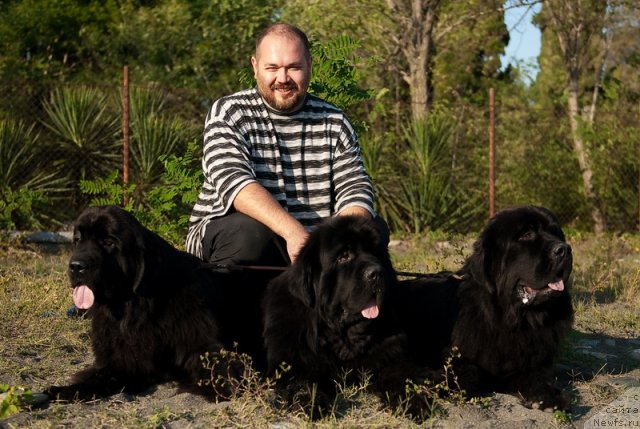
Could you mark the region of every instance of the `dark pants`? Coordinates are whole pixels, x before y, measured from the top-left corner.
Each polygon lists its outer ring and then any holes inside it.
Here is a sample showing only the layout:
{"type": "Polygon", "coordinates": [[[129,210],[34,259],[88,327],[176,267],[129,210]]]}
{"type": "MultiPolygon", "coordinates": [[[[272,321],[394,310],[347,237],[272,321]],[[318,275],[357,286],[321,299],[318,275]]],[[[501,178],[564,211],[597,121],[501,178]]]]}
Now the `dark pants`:
{"type": "MultiPolygon", "coordinates": [[[[212,219],[208,224],[203,239],[203,259],[213,264],[271,266],[286,266],[290,264],[285,240],[276,234],[263,224],[248,216],[238,212],[234,212],[223,217],[212,219]]],[[[385,240],[389,242],[389,230],[385,221],[376,215],[375,219],[379,226],[385,240]]]]}
{"type": "Polygon", "coordinates": [[[203,238],[203,256],[205,261],[216,264],[288,266],[290,262],[287,252],[285,240],[276,234],[263,224],[248,216],[238,212],[234,212],[223,217],[210,220],[203,238]]]}

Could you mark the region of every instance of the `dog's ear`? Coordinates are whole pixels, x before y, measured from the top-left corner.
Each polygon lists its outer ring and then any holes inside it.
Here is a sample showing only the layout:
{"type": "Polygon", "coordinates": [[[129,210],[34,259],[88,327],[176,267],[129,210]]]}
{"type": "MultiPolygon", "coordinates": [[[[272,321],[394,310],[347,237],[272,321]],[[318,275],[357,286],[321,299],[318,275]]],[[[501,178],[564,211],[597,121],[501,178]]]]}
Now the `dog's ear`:
{"type": "Polygon", "coordinates": [[[298,255],[295,261],[287,273],[288,287],[290,293],[295,297],[302,301],[304,305],[310,308],[314,308],[316,304],[316,284],[318,280],[317,276],[321,269],[319,258],[320,252],[320,245],[315,237],[311,236],[298,255]]]}
{"type": "Polygon", "coordinates": [[[149,257],[149,252],[152,250],[148,248],[145,238],[145,235],[143,230],[136,228],[134,230],[134,241],[135,243],[133,252],[134,256],[131,267],[133,278],[133,292],[137,294],[144,294],[148,293],[147,288],[141,288],[141,284],[150,283],[144,279],[149,276],[147,273],[152,271],[153,267],[152,258],[149,257]]]}
{"type": "Polygon", "coordinates": [[[490,223],[481,234],[473,246],[473,251],[466,263],[464,270],[471,274],[478,283],[486,285],[490,288],[490,292],[494,293],[495,282],[499,280],[495,278],[495,273],[500,272],[498,264],[502,263],[498,257],[503,253],[499,246],[503,245],[497,240],[496,233],[490,223]]]}
{"type": "Polygon", "coordinates": [[[477,240],[473,246],[473,251],[467,260],[465,268],[465,271],[468,271],[473,277],[475,279],[483,283],[486,279],[485,271],[487,267],[486,263],[487,263],[490,258],[490,255],[486,255],[485,249],[481,240],[477,240]]]}

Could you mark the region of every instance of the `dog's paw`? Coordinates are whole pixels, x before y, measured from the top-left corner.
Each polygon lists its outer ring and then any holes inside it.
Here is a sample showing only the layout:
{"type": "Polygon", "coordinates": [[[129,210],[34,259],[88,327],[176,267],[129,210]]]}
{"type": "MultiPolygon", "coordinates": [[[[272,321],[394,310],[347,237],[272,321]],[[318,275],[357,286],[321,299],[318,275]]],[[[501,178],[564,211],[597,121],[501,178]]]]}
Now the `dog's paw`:
{"type": "Polygon", "coordinates": [[[41,393],[47,396],[50,401],[63,401],[67,402],[78,401],[82,399],[82,395],[76,387],[72,386],[51,386],[47,388],[41,393]]]}
{"type": "Polygon", "coordinates": [[[294,412],[299,412],[307,416],[312,420],[316,420],[326,416],[331,412],[332,402],[332,396],[318,387],[316,384],[298,382],[294,382],[284,387],[276,389],[272,399],[272,403],[281,408],[294,412]]]}
{"type": "Polygon", "coordinates": [[[549,390],[543,393],[532,395],[522,398],[522,404],[528,408],[541,410],[551,412],[558,410],[562,411],[566,411],[570,408],[571,402],[571,398],[566,392],[556,388],[550,388],[549,390]]]}
{"type": "Polygon", "coordinates": [[[418,423],[423,422],[433,416],[436,406],[436,400],[429,395],[422,394],[418,395],[411,395],[406,398],[405,410],[405,414],[409,418],[418,423]]]}

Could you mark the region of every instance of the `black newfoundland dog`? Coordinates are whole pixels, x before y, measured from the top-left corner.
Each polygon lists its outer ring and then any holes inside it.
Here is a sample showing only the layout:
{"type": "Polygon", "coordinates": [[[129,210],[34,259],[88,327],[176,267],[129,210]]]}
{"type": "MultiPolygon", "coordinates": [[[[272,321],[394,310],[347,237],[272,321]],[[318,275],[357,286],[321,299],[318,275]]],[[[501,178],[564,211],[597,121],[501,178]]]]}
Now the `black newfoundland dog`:
{"type": "MultiPolygon", "coordinates": [[[[292,405],[296,402],[314,417],[323,412],[335,397],[338,383],[360,383],[363,370],[370,374],[369,388],[379,396],[387,405],[396,406],[406,399],[405,387],[407,379],[422,381],[413,365],[408,362],[406,351],[406,338],[402,333],[389,301],[389,295],[397,284],[386,246],[374,221],[360,217],[339,216],[323,222],[311,235],[291,268],[272,281],[268,286],[263,303],[264,317],[264,338],[267,355],[268,374],[272,376],[285,364],[290,368],[278,381],[277,391],[282,399],[292,405]],[[311,386],[317,387],[315,398],[302,392],[311,386]]],[[[407,410],[418,419],[429,404],[427,398],[415,395],[407,401],[407,410]]]]}
{"type": "Polygon", "coordinates": [[[211,378],[211,373],[203,367],[200,356],[206,353],[217,353],[228,343],[222,330],[220,316],[224,314],[224,296],[221,285],[227,280],[226,276],[207,270],[198,258],[176,249],[157,235],[145,228],[129,213],[115,206],[90,207],[77,218],[74,230],[74,246],[68,269],[74,300],[79,309],[89,309],[91,317],[90,335],[95,361],[93,365],[75,375],[71,385],[50,387],[47,392],[50,397],[69,400],[105,396],[122,391],[138,393],[161,381],[177,380],[182,382],[183,389],[197,393],[214,396],[211,387],[198,386],[199,381],[211,378]]]}
{"type": "Polygon", "coordinates": [[[442,369],[454,346],[461,357],[453,360],[452,368],[461,388],[471,396],[496,391],[515,394],[521,397],[525,405],[531,407],[567,409],[570,404],[568,395],[553,386],[552,365],[561,343],[569,331],[572,323],[572,307],[568,290],[572,264],[572,253],[556,218],[547,208],[524,206],[502,211],[492,218],[476,242],[471,255],[458,273],[439,273],[430,278],[400,282],[398,307],[408,334],[413,357],[418,364],[442,369]]]}

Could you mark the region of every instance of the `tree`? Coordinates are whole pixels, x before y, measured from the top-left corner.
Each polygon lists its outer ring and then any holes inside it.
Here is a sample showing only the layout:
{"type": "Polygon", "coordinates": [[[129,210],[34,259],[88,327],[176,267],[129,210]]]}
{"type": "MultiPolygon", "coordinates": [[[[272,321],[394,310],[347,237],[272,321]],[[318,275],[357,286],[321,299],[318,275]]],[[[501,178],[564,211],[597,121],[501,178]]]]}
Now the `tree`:
{"type": "Polygon", "coordinates": [[[410,2],[401,0],[387,0],[391,15],[396,22],[399,33],[392,36],[394,43],[402,53],[407,63],[408,71],[403,71],[402,76],[409,86],[410,90],[412,117],[417,120],[427,115],[431,101],[430,94],[429,70],[431,66],[434,50],[434,39],[433,35],[441,0],[414,0],[410,2]]]}
{"type": "MultiPolygon", "coordinates": [[[[606,59],[606,42],[603,51],[593,50],[594,38],[606,36],[603,32],[607,11],[612,5],[600,0],[546,0],[541,17],[542,25],[555,35],[566,75],[566,84],[567,112],[570,125],[573,147],[580,169],[585,195],[590,205],[594,231],[601,232],[605,230],[605,221],[594,185],[593,170],[588,150],[583,139],[580,127],[581,122],[585,121],[589,126],[593,125],[593,120],[595,112],[595,98],[592,97],[591,114],[586,114],[587,110],[581,106],[581,79],[587,67],[594,63],[595,57],[599,55],[606,59]]],[[[597,94],[597,86],[594,82],[594,94],[597,94]]]]}

